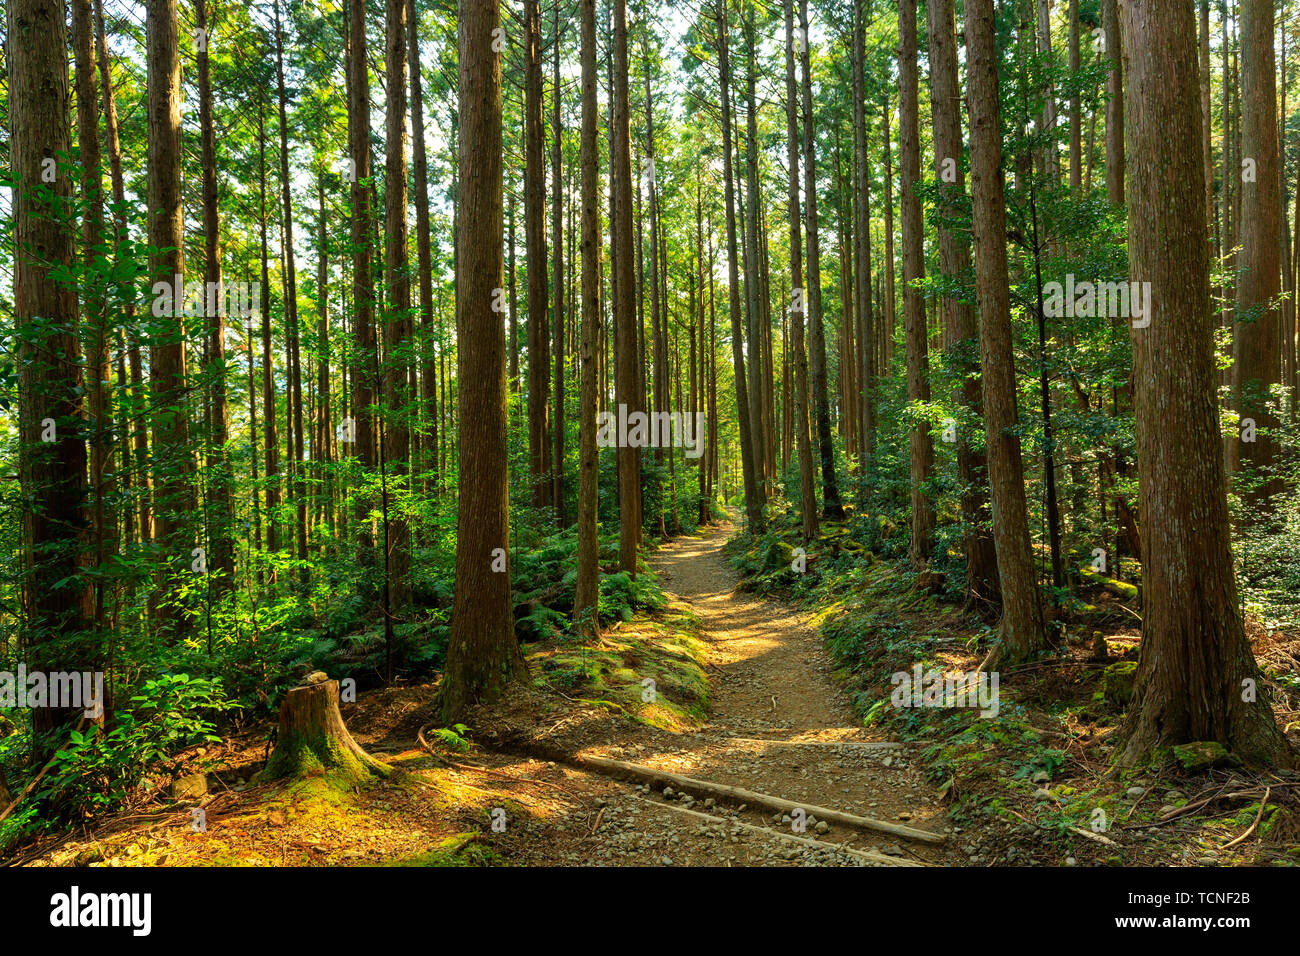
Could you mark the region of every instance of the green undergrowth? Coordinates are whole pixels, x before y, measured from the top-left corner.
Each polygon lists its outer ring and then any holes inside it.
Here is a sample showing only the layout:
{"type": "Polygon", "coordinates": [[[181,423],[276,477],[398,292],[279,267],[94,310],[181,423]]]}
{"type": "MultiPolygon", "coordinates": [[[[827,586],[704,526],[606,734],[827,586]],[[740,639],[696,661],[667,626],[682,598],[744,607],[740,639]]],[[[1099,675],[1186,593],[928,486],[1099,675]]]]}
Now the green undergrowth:
{"type": "Polygon", "coordinates": [[[503,865],[500,856],[490,847],[482,843],[479,833],[470,831],[457,834],[442,840],[432,849],[412,856],[386,861],[377,865],[401,867],[474,867],[503,865]]]}
{"type": "Polygon", "coordinates": [[[595,641],[571,639],[550,641],[534,648],[529,660],[542,685],[573,700],[598,707],[640,723],[676,732],[693,727],[705,719],[708,705],[708,682],[704,666],[705,647],[699,636],[699,620],[689,606],[665,600],[661,610],[644,610],[595,641]]]}

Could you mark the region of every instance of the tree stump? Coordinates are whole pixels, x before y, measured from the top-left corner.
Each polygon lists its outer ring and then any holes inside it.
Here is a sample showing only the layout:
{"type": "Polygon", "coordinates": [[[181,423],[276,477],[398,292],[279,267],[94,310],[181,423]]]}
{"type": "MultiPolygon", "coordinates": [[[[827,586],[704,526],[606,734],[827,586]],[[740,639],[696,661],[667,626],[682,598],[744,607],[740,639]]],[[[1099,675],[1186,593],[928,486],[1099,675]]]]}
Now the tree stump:
{"type": "Polygon", "coordinates": [[[368,755],[352,738],[343,721],[339,707],[339,683],[320,672],[313,672],[301,685],[290,690],[281,705],[276,745],[266,765],[256,778],[259,782],[327,773],[348,787],[391,773],[393,769],[368,755]]]}

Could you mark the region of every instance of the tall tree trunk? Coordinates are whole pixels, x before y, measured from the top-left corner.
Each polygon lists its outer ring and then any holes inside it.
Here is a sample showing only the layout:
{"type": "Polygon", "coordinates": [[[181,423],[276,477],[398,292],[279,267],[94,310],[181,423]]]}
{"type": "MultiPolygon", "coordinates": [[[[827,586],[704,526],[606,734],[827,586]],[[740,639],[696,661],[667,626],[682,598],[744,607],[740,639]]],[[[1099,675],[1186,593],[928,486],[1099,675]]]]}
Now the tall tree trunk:
{"type": "Polygon", "coordinates": [[[509,378],[510,390],[518,396],[521,386],[519,371],[519,343],[517,313],[517,296],[515,250],[516,243],[515,214],[515,193],[511,190],[508,195],[507,230],[507,286],[508,308],[508,343],[509,378]]]}
{"type": "Polygon", "coordinates": [[[303,409],[300,335],[297,310],[297,291],[290,178],[288,156],[287,102],[283,62],[283,34],[278,1],[274,4],[275,18],[279,120],[281,189],[283,209],[282,235],[283,244],[285,293],[284,307],[289,366],[289,385],[287,419],[291,412],[292,446],[290,450],[290,479],[296,506],[295,527],[298,559],[302,564],[300,575],[304,581],[307,575],[307,492],[303,475],[304,463],[303,409]]]}
{"type": "Polygon", "coordinates": [[[266,511],[268,516],[267,529],[267,551],[273,553],[279,549],[278,527],[279,523],[278,511],[280,502],[277,423],[270,307],[266,158],[265,111],[265,99],[259,96],[258,107],[259,174],[259,224],[262,301],[261,332],[263,351],[262,384],[264,435],[266,511]]]}
{"type": "MultiPolygon", "coordinates": [[[[1197,56],[1193,7],[1150,0],[1128,0],[1122,8],[1125,35],[1144,39],[1132,45],[1128,60],[1131,96],[1125,133],[1133,148],[1128,242],[1130,277],[1154,288],[1148,326],[1133,329],[1135,402],[1144,555],[1142,640],[1128,720],[1121,730],[1120,765],[1135,765],[1158,749],[1193,741],[1216,741],[1248,763],[1284,768],[1293,765],[1292,753],[1278,729],[1266,697],[1244,692],[1261,680],[1243,629],[1233,564],[1215,385],[1197,80],[1184,66],[1197,56]]],[[[1247,45],[1261,35],[1271,38],[1271,4],[1247,10],[1247,45]]],[[[1246,100],[1252,100],[1264,78],[1254,77],[1246,100]]],[[[1272,101],[1260,119],[1273,129],[1272,101]]],[[[1261,173],[1257,187],[1277,180],[1261,173]]],[[[1247,142],[1267,147],[1253,135],[1247,142]]]]}
{"type": "MultiPolygon", "coordinates": [[[[661,281],[661,261],[659,201],[655,170],[654,125],[654,109],[648,41],[643,30],[642,41],[646,118],[646,153],[641,180],[646,187],[650,236],[649,283],[650,288],[652,388],[652,410],[657,413],[667,413],[669,404],[666,336],[661,309],[661,289],[665,300],[668,292],[661,281]]],[[[661,476],[666,451],[661,442],[656,441],[654,457],[657,465],[653,482],[656,513],[653,518],[654,535],[666,539],[668,531],[665,521],[665,499],[661,476]]]]}
{"type": "Polygon", "coordinates": [[[1106,115],[1106,156],[1107,196],[1112,205],[1123,206],[1125,196],[1125,159],[1124,76],[1122,30],[1118,13],[1118,0],[1100,0],[1104,34],[1105,57],[1108,67],[1106,115]]]}
{"type": "Polygon", "coordinates": [[[875,451],[875,427],[874,381],[876,352],[872,304],[870,246],[870,174],[866,133],[865,46],[867,13],[862,0],[854,0],[854,36],[851,60],[854,79],[853,125],[856,160],[852,186],[854,195],[856,224],[854,245],[857,279],[855,286],[855,312],[858,324],[861,452],[868,456],[875,451]]]}
{"type": "Polygon", "coordinates": [[[1257,0],[1241,0],[1242,154],[1249,166],[1243,166],[1240,185],[1242,233],[1233,343],[1233,400],[1241,419],[1237,441],[1232,442],[1233,472],[1249,472],[1242,477],[1251,484],[1242,496],[1254,522],[1275,523],[1276,502],[1270,499],[1283,489],[1275,469],[1278,455],[1280,422],[1271,405],[1270,388],[1280,381],[1280,322],[1277,298],[1280,292],[1280,238],[1281,232],[1280,160],[1276,116],[1276,88],[1273,23],[1274,3],[1257,0]]]}
{"type": "Polygon", "coordinates": [[[1047,645],[1029,532],[1020,441],[1007,260],[1001,117],[993,0],[965,0],[965,30],[971,162],[973,239],[980,327],[981,372],[988,467],[994,519],[993,523],[1002,605],[998,645],[993,655],[1001,663],[1012,664],[1030,658],[1047,645]]]}
{"type": "MultiPolygon", "coordinates": [[[[437,378],[432,283],[432,262],[428,178],[428,164],[424,125],[423,90],[419,44],[419,22],[414,0],[406,0],[410,71],[413,178],[415,194],[420,323],[421,395],[422,416],[427,423],[420,441],[420,468],[427,472],[436,468],[437,424],[437,378]]],[[[517,361],[512,357],[512,382],[517,378],[517,361]]],[[[508,348],[514,349],[513,333],[508,348]]],[[[431,490],[430,482],[425,480],[426,491],[431,490]]]]}
{"type": "Polygon", "coordinates": [[[758,127],[757,120],[754,6],[752,2],[746,5],[743,23],[746,57],[746,125],[745,154],[746,160],[745,293],[746,337],[749,343],[747,354],[747,377],[751,442],[760,506],[765,505],[768,497],[767,482],[775,478],[767,469],[768,456],[766,446],[765,407],[762,336],[759,319],[761,306],[759,202],[761,192],[758,175],[758,127]]]}
{"type": "Polygon", "coordinates": [[[594,635],[598,630],[599,569],[598,550],[598,451],[596,442],[597,422],[597,355],[601,317],[601,254],[596,85],[596,0],[579,0],[581,28],[581,133],[580,156],[581,169],[582,341],[580,373],[578,526],[578,556],[573,619],[594,635]]]}
{"type": "MultiPolygon", "coordinates": [[[[208,451],[208,496],[207,519],[210,554],[207,558],[208,571],[217,594],[230,594],[234,588],[234,562],[232,536],[233,516],[231,498],[233,479],[225,447],[228,436],[228,419],[226,381],[225,319],[223,307],[212,308],[212,296],[204,296],[208,303],[207,330],[208,337],[206,378],[209,384],[210,447],[208,451]]],[[[197,66],[201,143],[203,228],[204,232],[204,281],[207,290],[222,289],[222,275],[219,254],[219,221],[215,145],[209,58],[207,48],[209,37],[206,0],[195,0],[196,24],[202,41],[197,52],[197,66]]],[[[217,304],[224,298],[218,292],[217,304]]]]}
{"type": "Polygon", "coordinates": [[[696,235],[695,240],[698,269],[698,300],[697,305],[699,336],[698,349],[698,411],[704,414],[705,432],[703,451],[703,456],[699,461],[699,479],[698,522],[702,526],[712,521],[712,508],[709,500],[710,488],[709,480],[711,459],[709,455],[709,448],[714,436],[708,411],[709,407],[709,356],[706,344],[708,334],[705,316],[705,288],[709,286],[711,295],[712,275],[706,275],[706,265],[704,245],[702,189],[700,172],[696,170],[696,235]]]}
{"type": "MultiPolygon", "coordinates": [[[[77,336],[78,302],[74,287],[57,276],[73,269],[75,235],[60,219],[60,205],[71,202],[74,183],[66,171],[55,170],[50,159],[67,154],[71,146],[64,4],[41,0],[13,0],[8,6],[7,38],[12,171],[16,179],[13,200],[15,254],[14,313],[19,405],[19,474],[22,494],[28,503],[22,510],[25,563],[30,572],[24,581],[21,642],[28,668],[56,671],[82,667],[93,654],[84,637],[92,626],[92,592],[78,569],[89,531],[85,514],[87,451],[81,430],[84,393],[77,336]]],[[[62,727],[77,714],[76,708],[42,707],[32,710],[32,729],[41,734],[62,727]]]]}
{"type": "Polygon", "coordinates": [[[384,385],[385,390],[384,463],[383,509],[387,555],[386,588],[390,608],[400,608],[408,602],[410,585],[410,529],[394,497],[409,470],[410,435],[406,424],[410,402],[411,299],[408,260],[406,115],[407,61],[406,12],[405,0],[386,0],[386,70],[388,86],[386,100],[385,239],[384,265],[386,298],[384,385]]]}
{"type": "Polygon", "coordinates": [[[502,186],[501,58],[493,46],[500,23],[499,5],[466,0],[459,4],[459,167],[467,172],[458,188],[459,216],[457,323],[459,342],[475,342],[475,348],[458,348],[459,444],[459,486],[455,597],[449,644],[438,706],[444,724],[461,719],[471,705],[500,698],[512,681],[526,677],[527,669],[514,632],[509,563],[509,526],[506,375],[504,317],[498,307],[504,284],[502,186]]]}
{"type": "Polygon", "coordinates": [[[1214,198],[1212,154],[1211,79],[1210,62],[1209,11],[1209,0],[1199,0],[1200,33],[1198,49],[1200,89],[1202,117],[1202,155],[1205,174],[1206,208],[1209,233],[1213,233],[1214,210],[1214,198]]]}
{"type": "Polygon", "coordinates": [[[549,355],[548,273],[546,260],[544,138],[541,37],[539,0],[524,0],[525,91],[524,124],[525,165],[524,202],[528,288],[528,396],[530,467],[533,487],[531,499],[536,508],[551,504],[551,485],[547,477],[550,457],[549,424],[549,382],[551,373],[549,355]]]}
{"type": "MultiPolygon", "coordinates": [[[[616,342],[615,399],[618,413],[630,414],[643,408],[637,345],[637,290],[634,273],[632,184],[626,0],[614,0],[614,15],[611,70],[613,75],[611,187],[613,203],[611,226],[613,231],[611,275],[616,342]]],[[[619,569],[635,577],[641,525],[640,449],[620,441],[617,452],[620,541],[619,569]]]]}
{"type": "Polygon", "coordinates": [[[553,309],[552,331],[554,354],[554,381],[555,409],[553,455],[551,466],[553,487],[551,495],[556,511],[557,526],[563,530],[566,526],[564,467],[565,431],[565,275],[562,186],[562,146],[560,52],[560,0],[554,0],[552,77],[553,85],[552,199],[553,309]]]}
{"type": "MultiPolygon", "coordinates": [[[[376,383],[374,373],[377,345],[375,332],[371,226],[370,90],[365,13],[365,7],[361,0],[349,0],[349,93],[348,120],[351,208],[352,279],[354,355],[352,372],[351,433],[355,440],[353,450],[364,472],[373,469],[377,462],[377,444],[374,413],[376,383]]],[[[357,496],[356,519],[358,538],[358,563],[363,567],[372,567],[376,562],[371,500],[367,494],[357,496]]]]}
{"type": "MultiPolygon", "coordinates": [[[[106,503],[115,497],[112,436],[109,392],[111,380],[106,282],[96,274],[95,263],[106,261],[101,248],[110,241],[105,225],[101,152],[99,140],[93,18],[91,0],[74,0],[72,21],[77,99],[77,131],[83,177],[84,210],[82,227],[83,253],[91,283],[86,288],[84,306],[90,341],[86,357],[88,384],[87,416],[90,439],[91,544],[95,568],[102,568],[107,555],[116,551],[116,522],[106,503]]],[[[101,576],[94,586],[94,616],[97,629],[104,627],[105,593],[112,583],[101,576]]]]}
{"type": "MultiPolygon", "coordinates": [[[[924,280],[924,225],[919,198],[915,191],[920,179],[920,160],[916,10],[916,0],[900,0],[900,135],[901,213],[904,250],[904,301],[907,360],[907,395],[910,403],[928,403],[930,398],[926,318],[924,301],[919,285],[924,280]]],[[[927,564],[934,546],[935,503],[924,486],[932,478],[934,454],[928,421],[914,422],[910,431],[910,462],[912,529],[910,560],[916,567],[927,564]]]]}
{"type": "MultiPolygon", "coordinates": [[[[964,205],[965,179],[961,164],[962,143],[954,0],[929,0],[927,5],[933,132],[938,184],[943,197],[938,235],[941,271],[954,284],[970,267],[969,250],[960,232],[943,224],[958,217],[958,209],[964,205]]],[[[998,593],[997,560],[990,524],[987,464],[984,454],[975,450],[964,427],[957,436],[956,448],[958,475],[962,487],[963,547],[967,562],[966,585],[967,599],[995,600],[998,593]]],[[[961,372],[962,382],[955,397],[977,421],[982,416],[981,387],[978,363],[965,357],[976,355],[980,328],[973,307],[956,296],[945,296],[942,303],[948,363],[961,372]]]]}
{"type": "Polygon", "coordinates": [[[318,518],[323,518],[332,536],[335,528],[334,497],[334,470],[329,466],[334,460],[334,435],[331,429],[331,368],[332,362],[330,332],[329,293],[329,235],[327,231],[325,196],[325,171],[320,169],[317,176],[318,217],[317,225],[318,262],[316,291],[318,316],[317,339],[317,384],[316,439],[313,444],[314,456],[317,460],[315,476],[320,488],[318,518]]]}
{"type": "Polygon", "coordinates": [[[884,314],[881,338],[882,342],[879,373],[883,377],[889,376],[893,355],[893,343],[896,320],[896,298],[894,236],[894,217],[892,139],[890,128],[890,104],[886,95],[882,110],[883,134],[885,154],[885,253],[884,314]]]}
{"type": "Polygon", "coordinates": [[[717,35],[720,77],[721,118],[723,130],[723,160],[728,256],[729,313],[732,335],[732,351],[742,472],[746,502],[746,526],[750,534],[761,534],[766,527],[752,432],[759,425],[751,419],[748,387],[754,384],[746,381],[739,282],[734,172],[732,164],[732,118],[730,98],[729,17],[726,0],[718,0],[714,13],[717,35]]]}
{"type": "MultiPolygon", "coordinates": [[[[163,582],[155,591],[160,628],[166,636],[178,636],[182,611],[177,601],[166,599],[179,586],[178,571],[192,567],[190,516],[195,511],[194,468],[189,435],[189,403],[186,391],[186,352],[181,303],[172,301],[174,315],[164,317],[163,332],[153,337],[150,349],[150,366],[153,394],[154,513],[156,518],[156,542],[162,550],[163,582]]],[[[146,0],[146,35],[148,74],[148,182],[150,266],[150,281],[179,285],[183,283],[184,224],[181,167],[180,75],[176,0],[146,0]]]]}
{"type": "MultiPolygon", "coordinates": [[[[128,503],[124,510],[124,544],[133,540],[133,517],[138,514],[140,542],[152,540],[151,481],[148,465],[148,431],[138,423],[136,410],[144,406],[145,401],[139,336],[131,329],[136,305],[129,301],[121,304],[123,325],[129,327],[123,338],[132,371],[129,379],[131,404],[129,440],[122,445],[123,465],[120,471],[122,492],[128,503]],[[130,504],[133,492],[138,505],[133,509],[130,504]]],[[[120,259],[119,244],[127,237],[124,188],[117,115],[101,0],[94,0],[98,63],[102,92],[113,201],[115,255],[120,259]]],[[[119,364],[125,381],[124,357],[119,355],[119,364]]]]}
{"type": "Polygon", "coordinates": [[[809,342],[812,399],[823,489],[823,517],[833,520],[841,519],[844,513],[839,494],[830,424],[827,362],[822,306],[817,191],[815,117],[812,96],[807,0],[800,0],[800,22],[803,39],[801,51],[803,120],[804,124],[803,154],[805,186],[807,261],[807,301],[809,321],[809,342]]]}
{"type": "Polygon", "coordinates": [[[1077,199],[1082,197],[1082,101],[1077,81],[1081,68],[1080,39],[1080,0],[1069,0],[1068,64],[1072,83],[1069,101],[1070,117],[1069,144],[1069,171],[1071,195],[1077,199]]]}

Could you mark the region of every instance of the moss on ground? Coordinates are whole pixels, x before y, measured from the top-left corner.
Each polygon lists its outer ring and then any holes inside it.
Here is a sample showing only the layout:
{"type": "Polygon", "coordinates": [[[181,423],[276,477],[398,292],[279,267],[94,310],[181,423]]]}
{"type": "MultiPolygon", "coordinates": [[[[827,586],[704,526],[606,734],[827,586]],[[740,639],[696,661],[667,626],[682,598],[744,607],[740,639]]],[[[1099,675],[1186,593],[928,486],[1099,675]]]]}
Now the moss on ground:
{"type": "Polygon", "coordinates": [[[652,618],[645,616],[606,634],[601,643],[556,643],[538,648],[529,658],[546,685],[572,698],[665,730],[678,731],[696,726],[707,717],[708,681],[704,666],[705,645],[698,635],[699,620],[685,605],[671,604],[665,612],[652,618]]]}
{"type": "Polygon", "coordinates": [[[463,832],[442,840],[432,849],[412,856],[383,861],[375,865],[402,867],[471,867],[503,865],[500,856],[490,847],[483,843],[481,835],[474,832],[463,832]]]}

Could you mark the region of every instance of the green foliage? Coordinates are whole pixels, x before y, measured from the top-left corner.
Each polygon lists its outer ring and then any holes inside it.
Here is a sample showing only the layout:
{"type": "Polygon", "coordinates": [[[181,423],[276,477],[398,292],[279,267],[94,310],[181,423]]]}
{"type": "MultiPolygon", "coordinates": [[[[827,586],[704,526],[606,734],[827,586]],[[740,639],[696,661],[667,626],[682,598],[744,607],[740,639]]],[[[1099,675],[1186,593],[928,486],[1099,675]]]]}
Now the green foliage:
{"type": "Polygon", "coordinates": [[[217,742],[215,716],[233,707],[218,682],[174,673],[145,681],[126,707],[111,711],[105,726],[93,725],[87,732],[73,730],[52,757],[43,778],[29,799],[34,807],[43,808],[39,814],[15,814],[0,832],[0,846],[12,837],[50,827],[63,820],[81,821],[118,806],[128,800],[149,773],[173,774],[179,767],[173,760],[184,749],[197,743],[217,742]]]}
{"type": "Polygon", "coordinates": [[[630,621],[638,608],[653,611],[660,610],[666,606],[667,600],[652,571],[640,571],[634,580],[627,572],[620,571],[602,576],[600,584],[600,611],[602,620],[615,620],[630,621]]]}

